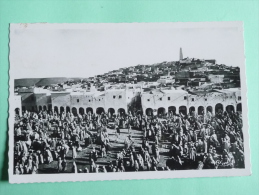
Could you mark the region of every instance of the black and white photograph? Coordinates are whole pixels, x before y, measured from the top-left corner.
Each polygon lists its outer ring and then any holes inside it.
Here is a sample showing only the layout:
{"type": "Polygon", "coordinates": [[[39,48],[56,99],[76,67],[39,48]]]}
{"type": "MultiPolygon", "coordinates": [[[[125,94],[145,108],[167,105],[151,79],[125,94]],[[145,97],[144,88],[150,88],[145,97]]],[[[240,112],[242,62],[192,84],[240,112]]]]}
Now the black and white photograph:
{"type": "Polygon", "coordinates": [[[232,176],[241,176],[250,175],[249,131],[248,126],[243,28],[242,22],[202,22],[182,23],[146,23],[58,24],[41,23],[33,24],[11,24],[10,28],[9,133],[9,179],[11,183],[111,180],[232,176]]]}

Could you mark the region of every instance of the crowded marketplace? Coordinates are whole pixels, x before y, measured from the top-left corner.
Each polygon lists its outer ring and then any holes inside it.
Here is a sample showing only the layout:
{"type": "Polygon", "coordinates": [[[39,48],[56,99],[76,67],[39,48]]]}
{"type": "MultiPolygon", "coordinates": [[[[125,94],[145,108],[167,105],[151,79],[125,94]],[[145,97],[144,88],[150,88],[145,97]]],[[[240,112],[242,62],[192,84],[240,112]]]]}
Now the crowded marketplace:
{"type": "Polygon", "coordinates": [[[202,113],[191,111],[187,113],[177,113],[170,111],[162,114],[146,113],[141,111],[109,114],[107,112],[95,113],[74,114],[68,111],[58,112],[46,109],[46,110],[33,111],[23,110],[21,114],[16,113],[15,117],[14,132],[14,174],[18,175],[27,174],[72,173],[128,172],[147,171],[166,171],[199,169],[223,169],[244,168],[244,152],[242,126],[242,114],[238,111],[228,110],[224,111],[219,109],[213,113],[204,110],[202,113]]]}

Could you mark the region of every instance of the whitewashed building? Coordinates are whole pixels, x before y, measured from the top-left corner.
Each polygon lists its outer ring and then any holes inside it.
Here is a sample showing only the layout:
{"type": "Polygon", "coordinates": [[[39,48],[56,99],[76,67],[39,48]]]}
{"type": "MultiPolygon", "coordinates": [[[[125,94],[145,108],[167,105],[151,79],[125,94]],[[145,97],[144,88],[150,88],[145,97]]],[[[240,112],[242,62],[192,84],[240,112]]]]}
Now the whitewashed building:
{"type": "Polygon", "coordinates": [[[213,114],[219,110],[226,111],[237,111],[242,112],[241,93],[240,89],[236,88],[231,88],[229,89],[219,90],[209,93],[203,93],[199,92],[190,94],[186,91],[182,90],[157,90],[159,89],[147,91],[142,93],[141,98],[143,112],[148,115],[154,114],[158,114],[158,115],[172,112],[177,114],[180,113],[185,114],[193,112],[200,114],[200,115],[209,111],[213,114]]]}
{"type": "Polygon", "coordinates": [[[162,84],[173,83],[175,82],[175,78],[174,80],[173,76],[172,76],[166,75],[168,76],[160,76],[160,79],[157,80],[157,82],[162,84]]]}
{"type": "Polygon", "coordinates": [[[15,110],[15,114],[20,115],[22,114],[22,109],[21,100],[21,96],[16,94],[14,96],[13,103],[15,110]]]}
{"type": "Polygon", "coordinates": [[[141,94],[141,100],[143,112],[148,115],[152,114],[150,113],[157,114],[164,114],[171,111],[175,113],[178,113],[180,108],[181,109],[184,105],[186,108],[187,104],[187,100],[188,92],[187,92],[183,90],[166,90],[157,89],[153,90],[147,91],[141,94]]]}
{"type": "Polygon", "coordinates": [[[58,113],[66,111],[67,112],[71,112],[74,114],[78,114],[78,113],[82,114],[92,112],[90,113],[95,113],[99,114],[103,112],[107,112],[110,114],[127,113],[130,105],[135,98],[141,92],[141,87],[130,84],[125,85],[106,86],[104,91],[98,91],[94,90],[90,91],[84,91],[70,92],[66,91],[60,92],[51,92],[51,96],[53,111],[58,113]]]}

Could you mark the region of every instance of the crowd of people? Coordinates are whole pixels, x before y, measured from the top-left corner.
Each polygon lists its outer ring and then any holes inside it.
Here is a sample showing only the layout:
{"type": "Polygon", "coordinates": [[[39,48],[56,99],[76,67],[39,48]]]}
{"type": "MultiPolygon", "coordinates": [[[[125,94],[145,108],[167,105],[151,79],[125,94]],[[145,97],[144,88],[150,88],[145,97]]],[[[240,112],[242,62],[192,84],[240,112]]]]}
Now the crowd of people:
{"type": "Polygon", "coordinates": [[[58,113],[46,110],[37,112],[23,111],[22,115],[15,115],[14,134],[14,174],[38,174],[40,164],[51,164],[55,161],[57,165],[53,173],[60,173],[69,172],[73,173],[106,172],[145,171],[160,171],[198,169],[244,168],[244,152],[242,126],[242,115],[238,112],[229,112],[218,110],[214,116],[209,112],[199,115],[194,112],[185,115],[171,112],[162,117],[152,114],[148,116],[141,113],[121,113],[117,115],[110,115],[107,113],[96,114],[90,113],[75,115],[69,112],[58,113]],[[106,158],[113,150],[114,145],[120,141],[121,133],[122,128],[129,134],[123,142],[124,147],[119,148],[112,160],[105,165],[98,164],[98,158],[106,158]],[[89,150],[89,159],[86,159],[86,166],[82,169],[77,168],[77,157],[78,153],[83,153],[89,150]],[[137,144],[132,132],[132,130],[137,130],[141,132],[142,136],[141,144],[137,144]],[[67,158],[70,150],[72,153],[72,169],[67,168],[71,157],[67,158]],[[168,152],[163,152],[163,160],[161,156],[162,146],[168,152]]]}

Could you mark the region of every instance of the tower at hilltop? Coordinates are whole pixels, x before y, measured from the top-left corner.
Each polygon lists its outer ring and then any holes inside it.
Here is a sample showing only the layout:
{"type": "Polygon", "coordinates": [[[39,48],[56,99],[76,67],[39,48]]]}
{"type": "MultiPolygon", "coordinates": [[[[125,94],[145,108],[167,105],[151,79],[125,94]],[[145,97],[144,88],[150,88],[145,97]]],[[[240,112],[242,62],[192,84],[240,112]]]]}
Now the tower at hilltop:
{"type": "Polygon", "coordinates": [[[182,48],[180,48],[180,51],[179,60],[182,60],[183,58],[182,48]]]}

